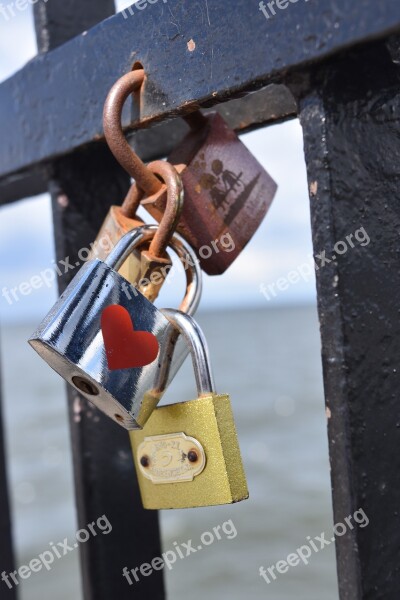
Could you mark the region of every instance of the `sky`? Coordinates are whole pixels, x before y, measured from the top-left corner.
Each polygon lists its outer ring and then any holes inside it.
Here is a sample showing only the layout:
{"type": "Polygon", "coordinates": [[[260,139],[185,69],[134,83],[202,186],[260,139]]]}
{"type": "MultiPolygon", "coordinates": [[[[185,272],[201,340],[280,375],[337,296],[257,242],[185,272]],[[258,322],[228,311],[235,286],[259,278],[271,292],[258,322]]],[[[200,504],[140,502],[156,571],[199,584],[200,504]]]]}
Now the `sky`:
{"type": "MultiPolygon", "coordinates": [[[[272,126],[241,136],[242,140],[278,184],[278,191],[269,212],[252,240],[239,257],[222,277],[204,277],[202,308],[211,309],[263,307],[315,302],[315,277],[310,265],[312,252],[309,204],[301,127],[297,119],[286,123],[272,126]],[[259,288],[264,284],[264,294],[259,288]]],[[[52,222],[48,195],[40,195],[0,209],[0,320],[7,323],[40,320],[52,306],[56,297],[56,283],[46,286],[40,274],[53,266],[54,248],[52,240],[52,222]],[[24,295],[17,291],[15,300],[9,292],[35,276],[41,277],[42,286],[24,295]]],[[[10,76],[36,54],[32,15],[29,6],[7,21],[0,14],[0,81],[10,76]]],[[[183,275],[180,281],[177,277],[164,287],[158,306],[177,306],[184,289],[183,275]]],[[[119,11],[131,4],[130,0],[116,2],[119,11]]]]}

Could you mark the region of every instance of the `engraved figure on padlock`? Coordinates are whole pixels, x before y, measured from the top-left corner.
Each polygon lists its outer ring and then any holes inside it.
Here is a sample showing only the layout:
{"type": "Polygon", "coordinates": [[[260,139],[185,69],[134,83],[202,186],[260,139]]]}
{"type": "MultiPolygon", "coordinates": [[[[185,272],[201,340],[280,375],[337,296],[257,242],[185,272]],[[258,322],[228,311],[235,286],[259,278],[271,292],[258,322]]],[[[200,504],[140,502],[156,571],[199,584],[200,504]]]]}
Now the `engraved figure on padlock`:
{"type": "MultiPolygon", "coordinates": [[[[249,494],[241,457],[230,399],[227,394],[216,394],[206,340],[200,328],[190,316],[171,309],[162,309],[163,313],[178,330],[190,346],[198,393],[196,400],[158,407],[153,412],[142,431],[130,431],[130,435],[143,505],[147,509],[161,509],[184,508],[234,503],[248,498],[249,494]]],[[[163,386],[165,374],[160,374],[156,386],[163,386]]]]}
{"type": "MultiPolygon", "coordinates": [[[[151,240],[157,230],[157,225],[148,225],[129,232],[119,241],[104,262],[97,259],[86,262],[58,300],[53,308],[30,339],[29,343],[49,365],[97,407],[115,421],[128,430],[142,427],[180,367],[188,353],[188,349],[184,341],[176,337],[174,329],[166,317],[133,286],[126,281],[117,271],[129,255],[137,246],[151,240]],[[114,305],[128,312],[135,331],[149,333],[156,337],[161,354],[151,363],[141,367],[111,370],[108,364],[101,323],[104,310],[114,305]],[[168,374],[163,379],[163,386],[154,386],[159,371],[164,372],[168,363],[168,374]]],[[[187,291],[180,308],[190,314],[195,312],[200,300],[202,282],[200,269],[190,246],[178,236],[174,236],[170,245],[181,260],[192,265],[186,270],[187,291]]]]}

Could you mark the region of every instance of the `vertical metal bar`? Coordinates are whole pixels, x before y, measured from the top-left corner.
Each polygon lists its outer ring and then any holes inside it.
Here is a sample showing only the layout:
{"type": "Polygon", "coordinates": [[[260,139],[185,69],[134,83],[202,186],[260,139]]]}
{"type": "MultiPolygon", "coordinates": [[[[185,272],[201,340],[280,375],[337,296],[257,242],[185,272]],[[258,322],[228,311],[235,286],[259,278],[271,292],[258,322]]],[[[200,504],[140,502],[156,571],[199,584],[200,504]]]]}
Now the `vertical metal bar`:
{"type": "Polygon", "coordinates": [[[38,50],[41,53],[52,50],[66,42],[72,38],[87,30],[115,13],[115,7],[114,0],[97,0],[94,2],[81,2],[78,0],[39,0],[34,6],[34,16],[38,50]]]}
{"type": "MultiPolygon", "coordinates": [[[[132,575],[133,588],[123,576],[123,568],[135,568],[161,554],[158,513],[143,510],[134,468],[128,433],[100,413],[74,391],[70,389],[68,395],[79,527],[84,528],[104,514],[112,526],[112,532],[107,535],[99,534],[80,546],[85,600],[108,600],[115,597],[121,600],[130,598],[164,600],[163,571],[154,571],[151,577],[141,577],[137,583],[132,575]]],[[[70,268],[60,279],[60,291],[63,291],[77,270],[74,265],[82,260],[78,252],[93,242],[110,205],[121,203],[129,187],[129,177],[116,162],[105,145],[99,143],[95,149],[84,149],[53,163],[49,174],[53,208],[57,260],[69,259],[70,268]]],[[[107,16],[111,3],[107,0],[90,3],[92,18],[88,18],[89,8],[81,0],[53,0],[47,4],[41,3],[37,8],[40,12],[38,38],[40,47],[47,49],[64,41],[73,32],[78,33],[81,27],[80,15],[84,10],[85,26],[107,16]],[[62,24],[65,15],[75,23],[66,25],[64,36],[62,24]],[[56,20],[57,26],[54,31],[51,24],[56,20]],[[52,40],[50,46],[42,40],[52,40]]],[[[99,114],[103,107],[99,104],[99,114]]]]}
{"type": "Polygon", "coordinates": [[[344,523],[345,518],[361,508],[370,522],[363,528],[356,525],[336,540],[340,596],[341,600],[396,600],[400,589],[400,403],[399,388],[400,366],[400,318],[398,297],[400,293],[400,146],[400,70],[393,63],[385,45],[377,43],[334,59],[292,86],[300,99],[310,194],[314,250],[317,257],[317,283],[324,377],[328,423],[335,523],[344,523]]]}
{"type": "MultiPolygon", "coordinates": [[[[6,468],[6,458],[4,432],[2,416],[2,407],[1,390],[0,393],[0,578],[4,572],[7,575],[15,570],[12,538],[11,517],[8,493],[8,484],[6,468]]],[[[17,598],[16,587],[9,578],[9,584],[7,584],[6,577],[0,580],[0,600],[14,600],[17,598]],[[10,583],[12,586],[10,590],[10,583]]]]}

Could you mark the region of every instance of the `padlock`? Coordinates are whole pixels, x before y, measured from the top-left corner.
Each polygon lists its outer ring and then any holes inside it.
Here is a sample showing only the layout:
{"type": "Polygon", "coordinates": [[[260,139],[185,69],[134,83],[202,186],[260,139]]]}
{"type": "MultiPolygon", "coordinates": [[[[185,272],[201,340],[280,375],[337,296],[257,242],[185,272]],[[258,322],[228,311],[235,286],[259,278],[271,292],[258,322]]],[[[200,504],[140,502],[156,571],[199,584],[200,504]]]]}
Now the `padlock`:
{"type": "MultiPolygon", "coordinates": [[[[265,216],[274,198],[277,188],[276,183],[246,147],[218,113],[210,113],[204,120],[204,126],[196,130],[191,130],[180,144],[172,151],[167,160],[174,165],[181,175],[185,192],[185,203],[177,229],[194,248],[204,271],[212,276],[223,273],[238,256],[255,233],[265,216]]],[[[165,206],[165,193],[159,199],[146,201],[142,204],[156,220],[160,222],[165,206]]]]}
{"type": "MultiPolygon", "coordinates": [[[[159,176],[164,182],[163,191],[166,190],[167,198],[166,210],[160,224],[160,228],[150,243],[150,247],[138,248],[133,251],[118,272],[131,283],[136,285],[139,290],[151,302],[155,301],[165,280],[164,274],[168,273],[172,264],[169,256],[165,251],[169,240],[173,235],[183,207],[183,189],[181,180],[174,167],[165,161],[155,161],[147,166],[151,172],[159,176]],[[155,272],[159,275],[151,277],[155,272]]],[[[128,210],[125,206],[111,206],[97,237],[93,245],[93,250],[89,258],[98,258],[103,261],[115,245],[125,233],[143,225],[143,221],[135,215],[140,204],[141,194],[135,196],[135,203],[130,202],[128,210]]]]}
{"type": "Polygon", "coordinates": [[[200,328],[191,317],[179,311],[164,309],[163,313],[179,331],[189,344],[195,372],[199,398],[192,401],[158,407],[154,410],[142,431],[130,431],[130,437],[143,505],[147,509],[164,509],[196,507],[235,503],[249,497],[229,396],[225,394],[216,394],[214,386],[206,340],[200,328]]]}
{"type": "MultiPolygon", "coordinates": [[[[266,171],[239,139],[218,113],[211,113],[205,117],[198,111],[186,117],[192,129],[167,159],[181,173],[185,194],[185,203],[177,229],[194,248],[204,271],[211,275],[223,273],[233,262],[249,241],[261,223],[271,204],[278,186],[266,171]]],[[[141,189],[153,196],[145,201],[141,203],[155,219],[160,222],[164,214],[166,203],[165,191],[160,188],[160,184],[130,147],[125,138],[121,125],[122,108],[125,101],[134,91],[138,91],[144,79],[144,70],[128,72],[113,86],[106,100],[104,112],[104,126],[106,138],[114,155],[137,182],[137,189],[133,188],[125,203],[125,207],[135,203],[141,189]]]]}
{"type": "MultiPolygon", "coordinates": [[[[61,296],[29,341],[32,346],[49,365],[89,400],[112,419],[126,429],[133,429],[142,427],[180,367],[188,353],[187,344],[180,338],[176,340],[175,330],[166,317],[133,286],[126,281],[117,271],[132,251],[141,244],[149,242],[159,228],[153,225],[139,228],[125,234],[104,261],[97,259],[86,262],[61,296]],[[102,328],[102,315],[107,307],[117,306],[126,313],[132,322],[132,330],[149,333],[156,337],[160,353],[150,364],[132,368],[109,368],[102,328]],[[164,372],[163,387],[153,385],[160,373],[164,372]]],[[[181,259],[191,263],[186,272],[187,282],[187,292],[181,307],[192,315],[197,308],[201,293],[201,270],[195,262],[195,257],[189,245],[177,235],[171,239],[171,247],[181,259]]]]}

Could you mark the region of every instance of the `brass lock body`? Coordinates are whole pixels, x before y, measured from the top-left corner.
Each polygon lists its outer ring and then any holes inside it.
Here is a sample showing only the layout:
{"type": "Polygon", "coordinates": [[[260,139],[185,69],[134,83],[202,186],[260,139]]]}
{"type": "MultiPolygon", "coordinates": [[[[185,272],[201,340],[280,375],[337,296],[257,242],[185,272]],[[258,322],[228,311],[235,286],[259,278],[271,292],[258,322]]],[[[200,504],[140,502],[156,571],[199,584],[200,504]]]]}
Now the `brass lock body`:
{"type": "MultiPolygon", "coordinates": [[[[137,217],[132,218],[125,216],[121,206],[111,206],[94,243],[94,257],[104,261],[112,249],[126,233],[144,225],[144,222],[137,217]]],[[[139,283],[141,275],[141,267],[140,250],[134,250],[119,270],[119,274],[132,283],[139,283]]]]}
{"type": "MultiPolygon", "coordinates": [[[[120,275],[135,286],[151,302],[155,301],[172,266],[172,262],[166,250],[168,243],[174,232],[183,207],[183,189],[180,177],[172,165],[163,161],[155,161],[147,167],[153,172],[164,178],[166,184],[161,187],[167,195],[167,201],[166,210],[160,228],[149,245],[134,250],[119,270],[120,275]]],[[[135,215],[140,204],[141,198],[141,193],[134,194],[131,189],[126,198],[130,199],[133,193],[135,199],[133,204],[128,200],[129,208],[126,199],[122,206],[111,206],[94,243],[91,258],[105,260],[112,249],[126,233],[144,225],[143,221],[135,215]]]]}
{"type": "Polygon", "coordinates": [[[163,314],[177,327],[185,339],[189,342],[196,375],[199,396],[196,400],[164,406],[155,409],[142,431],[131,431],[130,436],[143,504],[145,509],[164,509],[196,507],[236,503],[249,497],[229,395],[215,393],[205,338],[197,324],[189,317],[178,311],[162,310],[163,314]]]}

